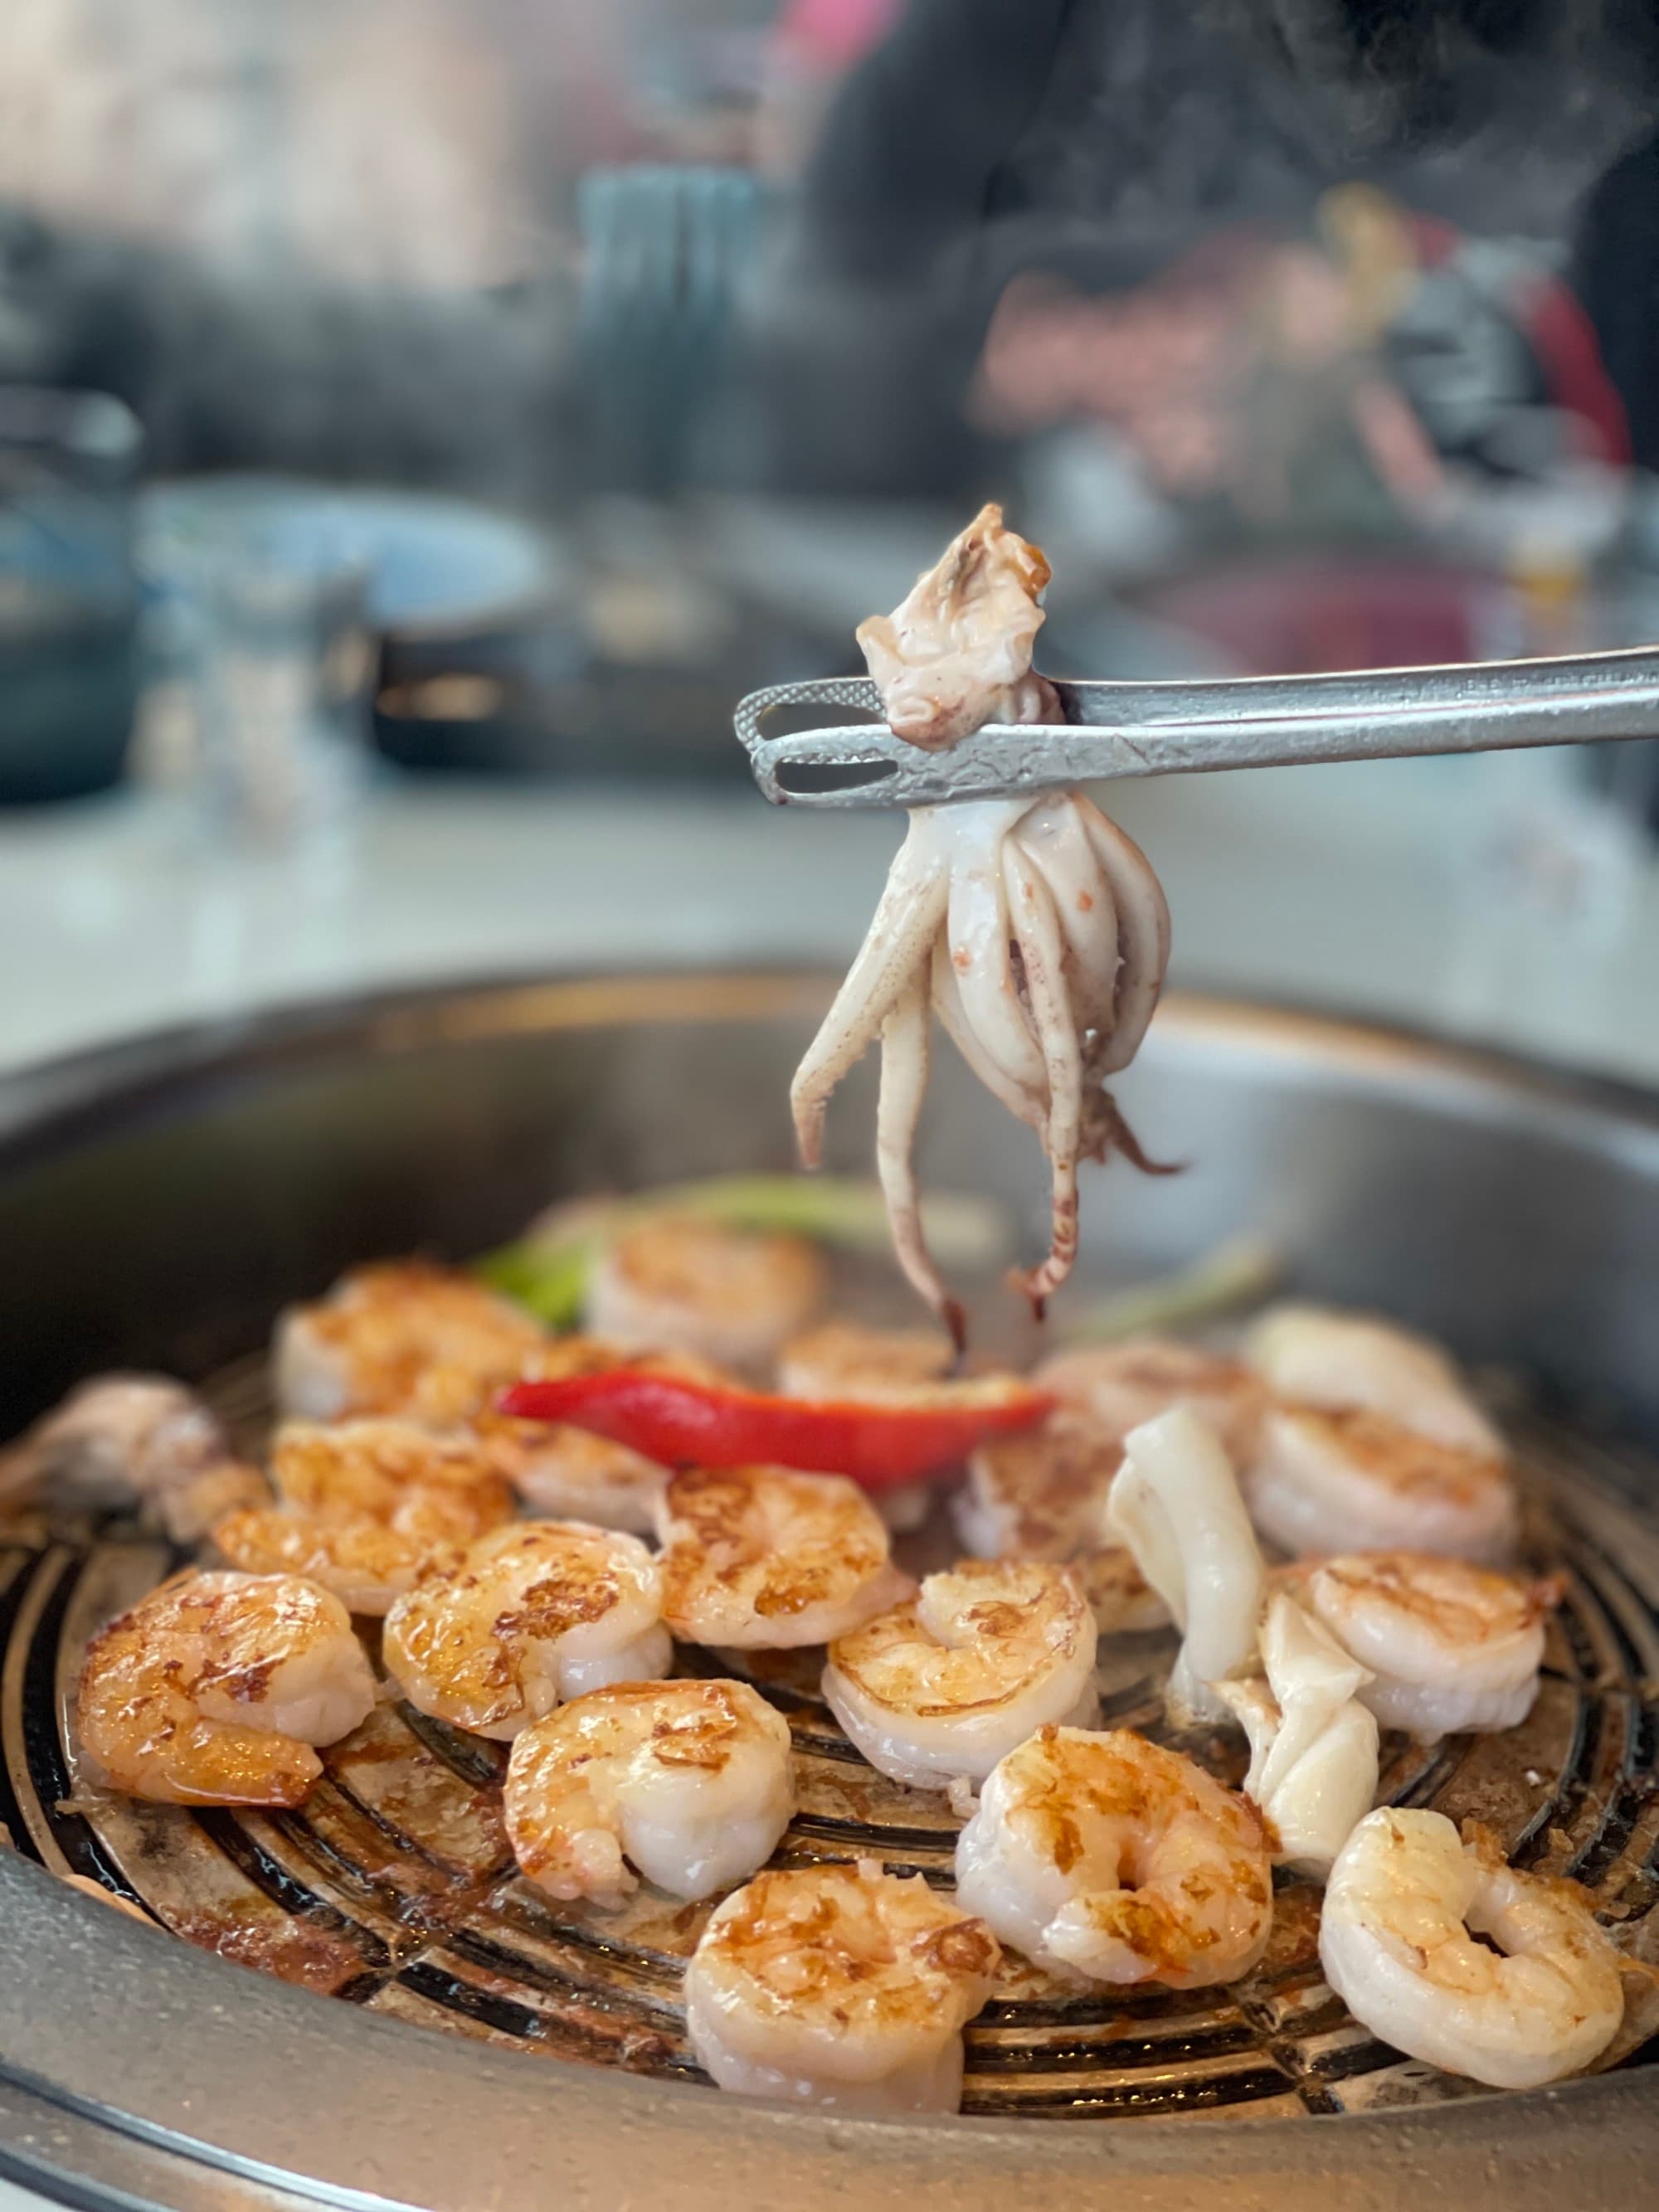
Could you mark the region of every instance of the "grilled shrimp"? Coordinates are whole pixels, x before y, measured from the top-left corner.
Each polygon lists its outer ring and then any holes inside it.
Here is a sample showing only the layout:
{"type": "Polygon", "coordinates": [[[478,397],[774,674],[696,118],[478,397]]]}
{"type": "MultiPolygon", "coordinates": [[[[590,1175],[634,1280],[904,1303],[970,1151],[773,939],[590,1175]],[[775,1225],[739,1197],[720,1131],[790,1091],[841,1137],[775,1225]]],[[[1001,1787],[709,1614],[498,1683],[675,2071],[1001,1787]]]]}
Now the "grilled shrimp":
{"type": "Polygon", "coordinates": [[[1382,1723],[1431,1742],[1455,1731],[1502,1731],[1524,1721],[1535,1698],[1545,1639],[1543,1619],[1555,1591],[1452,1559],[1409,1553],[1357,1554],[1324,1561],[1305,1574],[1304,1601],[1334,1638],[1370,1675],[1357,1693],[1382,1723]]]}
{"type": "Polygon", "coordinates": [[[1330,1873],[1322,1908],[1319,1954],[1327,1979],[1358,2021],[1383,2040],[1426,2063],[1498,2088],[1533,2088],[1583,2069],[1605,2048],[1620,2027],[1624,2008],[1618,1954],[1577,1886],[1510,1869],[1491,1835],[1471,1826],[1464,1837],[1439,1813],[1387,1808],[1373,1812],[1356,1827],[1330,1873]]]}
{"type": "Polygon", "coordinates": [[[1249,1736],[1253,1757],[1243,1790],[1265,1815],[1275,1841],[1273,1860],[1322,1880],[1353,1827],[1371,1809],[1378,1779],[1377,1718],[1355,1698],[1368,1679],[1367,1673],[1284,1590],[1270,1599],[1261,1639],[1267,1686],[1254,1681],[1223,1684],[1219,1691],[1249,1736]]]}
{"type": "Polygon", "coordinates": [[[966,1481],[953,1500],[952,1511],[958,1534],[968,1552],[982,1558],[1039,1558],[1063,1561],[1103,1541],[1106,1501],[1122,1458],[1122,1441],[1085,1411],[1063,1406],[1036,1427],[982,1444],[969,1455],[966,1481]]]}
{"type": "Polygon", "coordinates": [[[1168,1607],[1142,1572],[1132,1550],[1121,1546],[1104,1546],[1078,1554],[1069,1565],[1093,1612],[1099,1635],[1145,1634],[1169,1627],[1172,1620],[1168,1607]]]}
{"type": "Polygon", "coordinates": [[[944,1789],[958,1775],[981,1781],[1001,1758],[1046,1722],[1089,1723],[1098,1708],[1092,1677],[1097,1635],[1094,1616],[1070,1571],[1042,1562],[969,1561],[925,1577],[915,1598],[830,1644],[822,1692],[850,1740],[882,1773],[916,1787],[944,1789]]]}
{"type": "Polygon", "coordinates": [[[507,1741],[567,1698],[620,1681],[647,1680],[666,1673],[672,1645],[661,1620],[658,1563],[635,1537],[574,1523],[525,1522],[498,1528],[473,1543],[454,1566],[427,1579],[393,1605],[386,1620],[382,1654],[388,1671],[416,1708],[464,1730],[507,1741]]]}
{"type": "Polygon", "coordinates": [[[1000,1959],[999,1948],[986,1927],[931,1890],[920,1875],[906,1880],[884,1873],[876,1861],[763,1873],[726,1900],[712,1916],[685,1973],[686,2021],[696,2056],[721,2088],[860,2113],[947,2112],[959,2106],[963,2066],[962,2027],[986,2002],[1000,1959]]]}
{"type": "Polygon", "coordinates": [[[733,1680],[622,1683],[589,1692],[525,1730],[514,1740],[505,1787],[504,1808],[509,1839],[522,1872],[552,1897],[618,1907],[637,1885],[634,1869],[660,1888],[685,1899],[702,1899],[747,1878],[766,1862],[792,1817],[794,1802],[788,1723],[752,1687],[733,1680]]]}
{"type": "Polygon", "coordinates": [[[668,1469],[623,1444],[577,1427],[508,1421],[497,1415],[480,1420],[480,1430],[489,1440],[498,1462],[507,1466],[515,1488],[536,1516],[573,1520],[640,1535],[651,1533],[668,1469]],[[533,1441],[503,1436],[508,1428],[536,1431],[533,1441]]]}
{"type": "Polygon", "coordinates": [[[428,1570],[450,1559],[469,1541],[513,1516],[513,1489],[476,1441],[463,1435],[445,1437],[395,1419],[365,1419],[327,1426],[291,1421],[277,1431],[270,1466],[279,1503],[238,1510],[216,1526],[213,1541],[233,1566],[253,1573],[300,1573],[337,1595],[355,1613],[381,1615],[428,1570]]]}
{"type": "Polygon", "coordinates": [[[956,1355],[947,1334],[928,1328],[881,1328],[849,1321],[831,1321],[795,1335],[782,1346],[777,1359],[777,1388],[786,1395],[817,1399],[855,1399],[864,1402],[905,1401],[917,1387],[940,1382],[949,1375],[956,1355]]]}
{"type": "Polygon", "coordinates": [[[272,1355],[277,1407],[285,1414],[327,1422],[350,1414],[386,1414],[446,1427],[469,1419],[519,1373],[544,1338],[533,1319],[467,1275],[417,1261],[374,1265],[350,1272],[319,1303],[288,1309],[279,1322],[272,1355]]]}
{"type": "Polygon", "coordinates": [[[842,1477],[755,1467],[722,1470],[688,1469],[671,1478],[659,1515],[664,1617],[676,1635],[688,1641],[738,1649],[780,1649],[820,1644],[848,1632],[908,1596],[915,1585],[890,1561],[889,1533],[865,1493],[842,1477]]]}
{"type": "Polygon", "coordinates": [[[1127,1732],[1097,1733],[1048,1726],[1006,1757],[985,1782],[975,1813],[959,1835],[956,1857],[957,1899],[1003,1941],[1050,1970],[1117,1984],[1158,1982],[1179,1989],[1236,1980],[1260,1960],[1271,1929],[1273,1893],[1268,1854],[1260,1824],[1249,1806],[1187,1759],[1127,1732]]]}
{"type": "Polygon", "coordinates": [[[1108,1527],[1131,1547],[1140,1570],[1164,1601],[1184,1638],[1167,1690],[1171,1710],[1184,1717],[1220,1719],[1227,1708],[1212,1686],[1245,1665],[1254,1655],[1266,1583],[1261,1561],[1227,1455],[1212,1430],[1197,1413],[1183,1405],[1134,1430],[1126,1441],[1124,1464],[1107,1503],[1108,1527]]]}
{"type": "Polygon", "coordinates": [[[238,1459],[211,1411],[186,1387],[164,1376],[116,1373],[85,1382],[0,1455],[0,1508],[11,1500],[114,1510],[137,1504],[178,1544],[194,1543],[224,1512],[264,1498],[265,1486],[256,1470],[238,1459]]]}
{"type": "Polygon", "coordinates": [[[1033,1383],[1085,1413],[1120,1445],[1131,1430],[1180,1404],[1188,1404],[1212,1425],[1236,1465],[1248,1461],[1254,1450],[1267,1395],[1261,1382],[1245,1364],[1171,1340],[1144,1335],[1118,1343],[1060,1352],[1036,1369],[1033,1383]]]}
{"type": "Polygon", "coordinates": [[[1433,1342],[1380,1318],[1306,1305],[1284,1304],[1270,1310],[1247,1332],[1244,1355],[1276,1397],[1331,1411],[1364,1411],[1380,1414],[1431,1441],[1491,1457],[1501,1456],[1504,1447],[1498,1432],[1470,1398],[1449,1358],[1433,1342]]]}
{"type": "MultiPolygon", "coordinates": [[[[549,1517],[574,1519],[641,1535],[651,1533],[667,1475],[665,1468],[628,1447],[577,1427],[518,1419],[485,1407],[471,1423],[534,1513],[549,1517]]],[[[711,1364],[681,1354],[651,1354],[644,1361],[617,1343],[591,1336],[573,1334],[548,1340],[524,1361],[521,1371],[526,1380],[553,1380],[647,1364],[654,1371],[710,1382],[731,1379],[711,1364]]]]}
{"type": "Polygon", "coordinates": [[[1516,1498],[1504,1461],[1485,1453],[1431,1440],[1383,1413],[1366,1411],[1330,1412],[1282,1405],[1267,1413],[1260,1451],[1244,1475],[1244,1490],[1251,1517],[1262,1534],[1294,1557],[1357,1550],[1408,1548],[1483,1561],[1500,1560],[1512,1551],[1516,1532],[1516,1498]]]}
{"type": "Polygon", "coordinates": [[[696,1218],[656,1218],[621,1232],[601,1255],[592,1272],[586,1298],[586,1323],[594,1334],[632,1348],[683,1352],[741,1369],[753,1370],[769,1363],[783,1342],[804,1326],[823,1296],[823,1265],[812,1245],[798,1237],[743,1232],[696,1218]]]}
{"type": "MultiPolygon", "coordinates": [[[[855,1399],[864,1403],[904,1403],[914,1391],[945,1379],[954,1362],[954,1348],[946,1334],[927,1328],[889,1328],[843,1321],[827,1322],[793,1337],[781,1347],[777,1361],[777,1389],[785,1395],[817,1400],[855,1399]]],[[[927,1516],[934,1494],[930,1485],[918,1482],[885,1488],[873,1501],[888,1527],[896,1531],[919,1528],[927,1516]]]]}
{"type": "Polygon", "coordinates": [[[79,1686],[76,1717],[80,1749],[95,1779],[129,1794],[163,1802],[295,1806],[302,1802],[323,1770],[313,1746],[333,1744],[361,1723],[376,1702],[374,1675],[339,1599],[295,1576],[186,1571],[165,1583],[104,1629],[88,1649],[79,1686]]]}

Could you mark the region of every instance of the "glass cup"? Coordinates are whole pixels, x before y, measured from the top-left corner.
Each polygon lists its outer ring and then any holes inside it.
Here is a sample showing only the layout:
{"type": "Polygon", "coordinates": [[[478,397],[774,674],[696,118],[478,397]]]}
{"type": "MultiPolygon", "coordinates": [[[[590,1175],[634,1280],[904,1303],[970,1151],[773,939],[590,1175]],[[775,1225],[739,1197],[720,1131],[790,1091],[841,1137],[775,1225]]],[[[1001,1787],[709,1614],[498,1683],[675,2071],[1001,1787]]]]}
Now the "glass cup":
{"type": "Polygon", "coordinates": [[[30,803],[92,793],[119,779],[132,730],[137,694],[137,582],[132,553],[131,489],[143,442],[138,422],[121,401],[105,394],[0,385],[0,804],[30,803]]]}
{"type": "Polygon", "coordinates": [[[349,811],[367,772],[368,715],[374,655],[367,610],[368,576],[362,562],[322,520],[240,519],[234,507],[177,525],[148,547],[147,562],[157,599],[151,617],[160,703],[151,767],[162,781],[192,792],[209,833],[268,847],[283,847],[337,822],[349,811]]]}

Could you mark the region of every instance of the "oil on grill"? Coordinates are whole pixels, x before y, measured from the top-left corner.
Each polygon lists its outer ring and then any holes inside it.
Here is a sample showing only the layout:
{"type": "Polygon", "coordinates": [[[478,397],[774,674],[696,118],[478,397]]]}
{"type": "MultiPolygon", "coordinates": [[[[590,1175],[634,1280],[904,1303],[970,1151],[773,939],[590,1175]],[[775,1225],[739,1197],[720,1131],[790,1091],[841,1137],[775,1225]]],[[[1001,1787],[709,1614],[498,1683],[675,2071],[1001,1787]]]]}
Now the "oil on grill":
{"type": "MultiPolygon", "coordinates": [[[[449,2032],[665,2078],[699,2081],[678,2010],[679,1972],[711,1907],[678,1905],[642,1890],[621,1913],[553,1905],[514,1875],[498,1810],[504,1752],[387,1701],[326,1758],[327,1775],[301,1813],[202,1812],[74,1796],[62,1717],[87,1638],[171,1564],[164,1548],[118,1528],[57,1531],[39,1524],[0,1539],[0,1822],[53,1869],[94,1875],[185,1939],[326,1995],[449,2032]]],[[[1538,1702],[1524,1728],[1502,1738],[1454,1738],[1431,1750],[1385,1738],[1383,1789],[1390,1799],[1484,1820],[1522,1865],[1579,1879],[1639,1952],[1659,1887],[1659,1537],[1628,1501],[1658,1474],[1537,1422],[1526,1431],[1531,1564],[1566,1577],[1538,1702]]],[[[1354,2023],[1320,1978],[1315,1890],[1284,1881],[1267,1959],[1238,1986],[1183,1994],[1079,1993],[1011,1960],[994,1999],[969,2032],[964,2111],[1051,2118],[1332,2114],[1478,2094],[1386,2048],[1354,2023]]],[[[867,1856],[948,1884],[956,1822],[942,1799],[885,1782],[850,1751],[817,1697],[811,1654],[748,1669],[793,1729],[800,1808],[777,1855],[781,1864],[867,1856]]],[[[1106,1721],[1179,1742],[1231,1782],[1240,1778],[1243,1750],[1219,1736],[1168,1737],[1158,1689],[1171,1650],[1165,1638],[1114,1638],[1102,1644],[1106,1721]]],[[[251,1366],[223,1377],[216,1401],[245,1431],[260,1422],[262,1385],[251,1366]]]]}

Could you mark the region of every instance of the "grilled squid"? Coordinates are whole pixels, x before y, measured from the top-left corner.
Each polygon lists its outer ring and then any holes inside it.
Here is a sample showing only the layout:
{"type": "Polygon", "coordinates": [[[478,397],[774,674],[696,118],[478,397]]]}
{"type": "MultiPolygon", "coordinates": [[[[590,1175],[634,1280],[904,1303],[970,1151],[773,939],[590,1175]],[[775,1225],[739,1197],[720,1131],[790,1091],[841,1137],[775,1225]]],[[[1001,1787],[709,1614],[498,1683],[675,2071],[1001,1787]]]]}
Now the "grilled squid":
{"type": "MultiPolygon", "coordinates": [[[[882,1045],[877,1161],[898,1259],[908,1279],[960,1339],[963,1319],[925,1244],[913,1150],[929,1067],[933,1013],[981,1082],[1042,1139],[1052,1169],[1050,1250],[1019,1283],[1037,1304],[1067,1279],[1078,1249],[1078,1164],[1117,1150],[1150,1168],[1105,1086],[1135,1056],[1161,993],[1170,945],[1164,893],[1139,848],[1080,793],[1043,796],[916,809],[865,942],[795,1078],[791,1098],[803,1160],[817,1164],[828,1101],[838,1083],[874,1042],[882,1045]]],[[[891,617],[867,623],[859,633],[895,732],[922,744],[945,746],[988,720],[1036,720],[1060,712],[1048,686],[1029,668],[1048,564],[988,506],[891,617]]]]}
{"type": "Polygon", "coordinates": [[[1182,1631],[1183,1642],[1168,1684],[1170,1711],[1183,1723],[1224,1719],[1230,1708],[1216,1686],[1252,1662],[1265,1592],[1265,1573],[1230,1462],[1213,1429],[1191,1407],[1182,1404],[1133,1430],[1126,1441],[1124,1463],[1109,1496],[1105,1514],[1109,1530],[1130,1548],[1138,1566],[1182,1631]]]}
{"type": "Polygon", "coordinates": [[[1244,1729],[1253,1752],[1244,1792],[1262,1812],[1274,1840],[1273,1860],[1322,1880],[1350,1834],[1371,1808],[1378,1778],[1378,1723],[1359,1698],[1370,1675],[1287,1592],[1279,1591],[1269,1601],[1261,1638],[1267,1686],[1253,1680],[1222,1683],[1218,1692],[1244,1729]]]}

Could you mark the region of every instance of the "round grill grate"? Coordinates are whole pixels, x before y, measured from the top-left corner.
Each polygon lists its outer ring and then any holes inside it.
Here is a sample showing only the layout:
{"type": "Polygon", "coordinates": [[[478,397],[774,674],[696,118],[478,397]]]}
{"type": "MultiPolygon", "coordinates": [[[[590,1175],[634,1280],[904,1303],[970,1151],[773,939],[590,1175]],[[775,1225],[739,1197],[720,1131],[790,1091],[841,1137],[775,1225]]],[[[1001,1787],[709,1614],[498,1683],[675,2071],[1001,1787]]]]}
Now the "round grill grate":
{"type": "MultiPolygon", "coordinates": [[[[556,2057],[698,2081],[678,2009],[679,1973],[708,1911],[642,1892],[619,1914],[553,1905],[514,1875],[498,1811],[503,1748],[467,1738],[390,1701],[326,1757],[327,1774],[300,1813],[191,1812],[76,1793],[64,1717],[87,1638],[173,1564],[164,1547],[118,1527],[55,1528],[40,1522],[0,1531],[0,1820],[52,1870],[94,1875],[185,1939],[319,1992],[400,2018],[556,2057]]],[[[1389,1799],[1485,1822],[1521,1865],[1577,1878],[1639,1954],[1659,1887],[1659,1540],[1639,1501],[1659,1496],[1659,1470],[1534,1421],[1519,1437],[1528,1483],[1529,1563],[1565,1578],[1539,1701],[1524,1728],[1501,1738],[1454,1738],[1431,1750],[1385,1738],[1383,1789],[1389,1799]]],[[[1279,1888],[1272,1947],[1258,1972],[1237,1987],[1181,1995],[1080,1993],[1011,1960],[994,2001],[969,2030],[964,2111],[1049,2118],[1339,2113],[1473,2094],[1473,2087],[1402,2058],[1356,2024],[1322,1981],[1316,1957],[1317,1891],[1289,1881],[1279,1888]]],[[[846,1744],[817,1695],[813,1655],[793,1655],[750,1672],[794,1729],[800,1809],[777,1856],[784,1864],[870,1856],[948,1886],[956,1820],[943,1798],[908,1790],[876,1776],[846,1744]]],[[[1181,1744],[1230,1782],[1240,1778],[1243,1753],[1221,1737],[1170,1737],[1158,1689],[1171,1650],[1167,1638],[1117,1638],[1102,1645],[1106,1720],[1181,1744]]],[[[265,1421],[262,1364],[227,1372],[210,1395],[232,1427],[255,1436],[265,1421]]],[[[1635,2023],[1613,2056],[1640,2063],[1635,2023]]]]}

